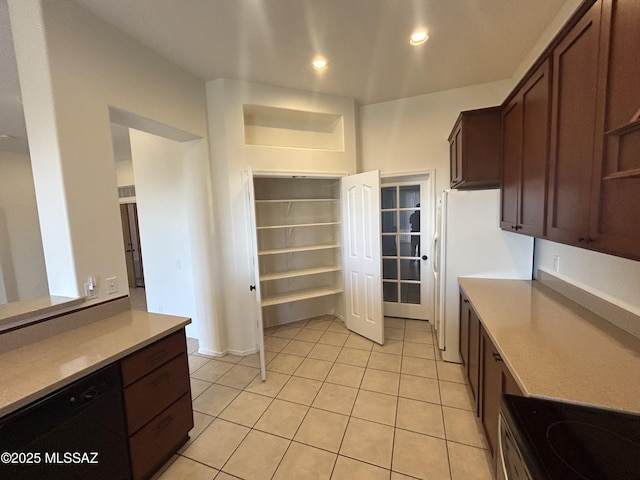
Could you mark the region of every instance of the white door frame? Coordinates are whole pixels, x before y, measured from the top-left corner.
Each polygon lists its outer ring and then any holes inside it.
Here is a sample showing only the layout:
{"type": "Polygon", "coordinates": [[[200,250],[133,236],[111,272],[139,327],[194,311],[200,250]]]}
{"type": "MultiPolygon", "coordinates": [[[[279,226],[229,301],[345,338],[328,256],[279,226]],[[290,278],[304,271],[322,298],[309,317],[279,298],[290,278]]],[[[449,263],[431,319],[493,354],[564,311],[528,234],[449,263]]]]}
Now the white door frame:
{"type": "MultiPolygon", "coordinates": [[[[427,297],[430,301],[426,311],[427,319],[432,322],[435,320],[435,280],[432,274],[431,263],[435,254],[433,250],[433,238],[435,234],[436,210],[436,196],[435,187],[436,173],[435,169],[405,172],[392,172],[381,174],[381,188],[388,184],[398,184],[425,183],[425,192],[421,192],[421,197],[423,202],[428,202],[426,209],[421,206],[421,211],[428,213],[428,219],[421,219],[421,254],[429,256],[427,261],[421,261],[421,279],[423,279],[423,286],[428,288],[427,297]]],[[[385,309],[385,316],[389,313],[385,309]]]]}

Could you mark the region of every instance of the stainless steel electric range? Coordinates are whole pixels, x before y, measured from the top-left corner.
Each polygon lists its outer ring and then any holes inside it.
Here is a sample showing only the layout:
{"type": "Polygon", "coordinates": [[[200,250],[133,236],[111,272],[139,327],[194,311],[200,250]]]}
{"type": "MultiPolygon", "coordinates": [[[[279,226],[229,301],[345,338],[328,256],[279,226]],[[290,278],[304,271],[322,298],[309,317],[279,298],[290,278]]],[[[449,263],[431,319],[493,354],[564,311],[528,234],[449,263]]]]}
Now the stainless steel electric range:
{"type": "Polygon", "coordinates": [[[498,479],[511,480],[640,480],[640,415],[544,399],[503,395],[500,417],[500,458],[498,462],[498,479]]]}

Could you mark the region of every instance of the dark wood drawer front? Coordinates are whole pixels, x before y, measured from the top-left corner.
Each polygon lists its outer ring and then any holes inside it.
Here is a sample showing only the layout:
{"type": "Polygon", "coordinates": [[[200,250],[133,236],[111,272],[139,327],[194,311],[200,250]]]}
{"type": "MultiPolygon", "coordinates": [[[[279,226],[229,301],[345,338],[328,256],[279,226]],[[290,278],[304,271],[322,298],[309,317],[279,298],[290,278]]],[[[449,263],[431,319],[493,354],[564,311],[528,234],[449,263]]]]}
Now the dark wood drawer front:
{"type": "Polygon", "coordinates": [[[137,380],[181,353],[186,352],[186,340],[184,330],[180,330],[156,342],[133,354],[121,361],[123,384],[125,387],[137,380]]]}
{"type": "Polygon", "coordinates": [[[188,439],[188,433],[193,427],[193,419],[190,394],[186,393],[170,406],[160,415],[130,438],[130,446],[133,476],[135,480],[148,478],[188,439]]]}
{"type": "Polygon", "coordinates": [[[161,412],[170,404],[185,393],[190,391],[187,357],[184,353],[165,365],[157,369],[126,388],[124,393],[129,435],[132,434],[161,412]]]}

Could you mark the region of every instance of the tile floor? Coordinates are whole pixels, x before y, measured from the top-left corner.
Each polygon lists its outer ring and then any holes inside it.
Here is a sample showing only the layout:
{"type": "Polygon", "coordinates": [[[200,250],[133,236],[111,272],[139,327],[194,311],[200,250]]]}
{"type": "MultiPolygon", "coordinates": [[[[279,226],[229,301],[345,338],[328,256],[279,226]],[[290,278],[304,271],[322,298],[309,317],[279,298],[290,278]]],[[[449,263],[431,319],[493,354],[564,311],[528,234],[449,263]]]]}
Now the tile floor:
{"type": "Polygon", "coordinates": [[[265,330],[267,382],[260,381],[257,355],[208,358],[197,354],[197,341],[189,339],[189,359],[195,424],[190,440],[156,477],[160,480],[240,479],[253,480],[315,479],[354,480],[402,480],[413,479],[488,480],[492,479],[484,439],[472,409],[461,366],[440,361],[433,343],[433,332],[428,322],[390,318],[385,319],[385,346],[380,346],[348,331],[340,320],[327,316],[265,330]]]}

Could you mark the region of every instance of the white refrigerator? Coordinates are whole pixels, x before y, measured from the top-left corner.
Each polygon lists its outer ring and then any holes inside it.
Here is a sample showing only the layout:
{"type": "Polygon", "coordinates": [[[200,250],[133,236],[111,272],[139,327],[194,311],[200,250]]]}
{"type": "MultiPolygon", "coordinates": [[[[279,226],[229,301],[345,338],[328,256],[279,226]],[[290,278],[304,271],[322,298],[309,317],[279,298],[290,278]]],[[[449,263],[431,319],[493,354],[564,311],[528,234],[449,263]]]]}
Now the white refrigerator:
{"type": "Polygon", "coordinates": [[[500,189],[492,190],[445,190],[439,195],[437,207],[436,233],[434,239],[434,247],[435,257],[432,263],[435,279],[435,326],[439,346],[444,360],[461,363],[459,349],[459,294],[458,277],[506,278],[511,279],[531,279],[533,264],[533,237],[502,231],[499,226],[500,204],[500,189]]]}

